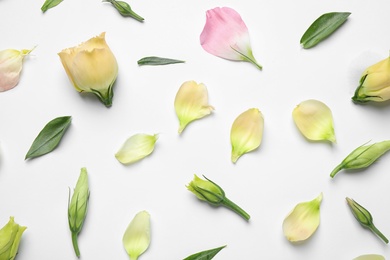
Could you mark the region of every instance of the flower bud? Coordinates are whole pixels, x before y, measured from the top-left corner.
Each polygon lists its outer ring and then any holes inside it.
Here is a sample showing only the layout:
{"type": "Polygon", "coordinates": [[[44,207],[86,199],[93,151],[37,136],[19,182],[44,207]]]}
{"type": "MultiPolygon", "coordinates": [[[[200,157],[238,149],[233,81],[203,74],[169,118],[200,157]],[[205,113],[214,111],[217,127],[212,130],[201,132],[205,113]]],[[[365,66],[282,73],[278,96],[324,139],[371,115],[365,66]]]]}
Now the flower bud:
{"type": "Polygon", "coordinates": [[[187,81],[182,84],[176,95],[174,103],[175,110],[180,123],[178,132],[181,133],[189,123],[197,119],[203,118],[204,116],[209,115],[214,108],[208,104],[208,94],[206,86],[202,83],[198,84],[194,81],[187,81]]]}
{"type": "Polygon", "coordinates": [[[25,49],[21,50],[22,51],[12,49],[9,49],[0,51],[0,92],[4,92],[13,88],[18,84],[21,72],[23,67],[23,63],[24,57],[28,55],[33,49],[29,50],[25,49]]]}
{"type": "Polygon", "coordinates": [[[390,99],[390,57],[389,57],[369,67],[363,72],[360,80],[360,84],[356,90],[354,95],[352,98],[353,102],[362,103],[370,101],[380,102],[385,101],[390,99]]]}
{"type": "Polygon", "coordinates": [[[108,46],[105,40],[105,32],[77,46],[63,50],[58,54],[69,79],[77,91],[82,92],[89,92],[95,94],[104,105],[108,107],[112,105],[113,91],[113,85],[117,77],[118,71],[118,65],[115,57],[108,46]]]}
{"type": "Polygon", "coordinates": [[[231,154],[231,159],[234,164],[243,154],[244,154],[254,150],[260,146],[262,139],[264,124],[264,120],[261,112],[256,108],[251,108],[238,116],[233,123],[231,128],[230,137],[231,145],[232,149],[231,154]]]}
{"type": "Polygon", "coordinates": [[[157,134],[153,135],[141,134],[136,134],[127,139],[126,141],[115,155],[118,161],[124,164],[130,164],[138,161],[144,158],[152,153],[154,149],[158,136],[157,134]]]}
{"type": "Polygon", "coordinates": [[[80,255],[78,246],[77,235],[81,232],[87,212],[89,197],[90,193],[88,183],[88,177],[86,168],[82,168],[73,194],[68,207],[68,221],[69,225],[72,235],[72,240],[74,249],[78,258],[80,255]]]}
{"type": "Polygon", "coordinates": [[[1,229],[0,230],[0,259],[3,260],[14,260],[18,252],[19,244],[20,243],[23,232],[25,231],[27,227],[21,226],[18,224],[14,222],[14,217],[10,217],[10,219],[8,223],[1,229]]]}
{"type": "Polygon", "coordinates": [[[311,201],[297,204],[284,220],[283,225],[283,232],[286,238],[291,242],[298,242],[303,241],[307,239],[312,236],[317,229],[320,223],[320,207],[323,197],[321,193],[318,197],[311,201]]]}
{"type": "Polygon", "coordinates": [[[126,251],[128,254],[131,260],[137,260],[140,255],[146,251],[149,246],[150,242],[150,214],[146,211],[141,211],[135,216],[127,228],[124,234],[122,241],[126,251]]]}
{"type": "Polygon", "coordinates": [[[317,100],[306,100],[297,105],[292,114],[295,123],[298,128],[303,135],[308,139],[314,141],[318,141],[327,140],[331,142],[335,142],[336,141],[333,124],[333,120],[332,113],[328,106],[321,102],[317,100]]]}
{"type": "Polygon", "coordinates": [[[222,205],[232,210],[247,220],[250,218],[249,214],[247,213],[237,205],[231,201],[226,197],[223,189],[218,185],[204,176],[205,180],[200,179],[197,175],[194,175],[194,179],[186,186],[189,191],[196,195],[198,199],[205,201],[211,204],[211,205],[218,206],[222,205]]]}
{"type": "Polygon", "coordinates": [[[359,204],[352,199],[351,199],[347,197],[346,199],[348,205],[357,221],[364,227],[369,229],[381,238],[386,244],[389,242],[387,238],[374,226],[373,222],[373,218],[369,211],[359,204]]]}

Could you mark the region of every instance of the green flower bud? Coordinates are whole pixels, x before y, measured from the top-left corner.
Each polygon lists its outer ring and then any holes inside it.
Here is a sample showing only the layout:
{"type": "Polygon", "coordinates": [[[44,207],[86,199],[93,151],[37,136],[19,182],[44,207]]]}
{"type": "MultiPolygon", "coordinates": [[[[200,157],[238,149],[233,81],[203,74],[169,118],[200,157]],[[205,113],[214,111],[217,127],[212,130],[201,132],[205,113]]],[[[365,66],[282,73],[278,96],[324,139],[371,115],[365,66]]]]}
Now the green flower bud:
{"type": "Polygon", "coordinates": [[[220,186],[203,176],[207,180],[202,180],[196,175],[194,175],[194,179],[187,185],[187,189],[196,195],[198,199],[205,201],[215,206],[219,206],[222,205],[234,211],[240,215],[248,221],[250,217],[248,213],[247,213],[237,205],[231,201],[225,196],[225,192],[220,186]]]}
{"type": "Polygon", "coordinates": [[[362,206],[356,202],[354,200],[347,197],[346,199],[349,206],[354,216],[360,224],[364,227],[369,229],[381,238],[386,244],[389,242],[387,238],[374,226],[373,222],[373,218],[369,211],[367,210],[362,206]]]}
{"type": "Polygon", "coordinates": [[[14,222],[14,217],[10,217],[10,219],[8,223],[0,230],[0,260],[11,260],[15,259],[16,255],[17,255],[18,251],[19,244],[23,233],[26,229],[28,227],[21,226],[18,224],[14,222]]]}
{"type": "Polygon", "coordinates": [[[78,258],[80,255],[78,245],[77,236],[81,231],[87,212],[88,202],[90,194],[88,184],[88,177],[86,168],[82,168],[82,169],[69,205],[68,208],[68,220],[70,229],[72,233],[72,239],[74,250],[78,258]]]}

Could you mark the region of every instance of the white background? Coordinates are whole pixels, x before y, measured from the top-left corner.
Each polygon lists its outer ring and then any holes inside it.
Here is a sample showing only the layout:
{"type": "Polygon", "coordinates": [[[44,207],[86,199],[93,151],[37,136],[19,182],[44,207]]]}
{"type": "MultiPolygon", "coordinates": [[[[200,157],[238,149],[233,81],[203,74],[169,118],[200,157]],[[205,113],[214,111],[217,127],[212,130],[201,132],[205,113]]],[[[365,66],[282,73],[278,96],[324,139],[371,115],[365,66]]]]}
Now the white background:
{"type": "Polygon", "coordinates": [[[146,210],[151,214],[152,241],[149,248],[139,259],[181,259],[196,252],[220,246],[227,245],[214,259],[241,259],[352,259],[362,254],[375,253],[390,257],[390,247],[357,223],[346,204],[345,197],[351,197],[367,208],[373,215],[375,226],[390,238],[390,155],[386,155],[368,169],[351,173],[341,172],[332,180],[328,174],[350,152],[367,141],[378,142],[390,138],[390,104],[355,105],[350,100],[365,68],[387,57],[390,46],[389,23],[389,2],[385,0],[314,1],[310,0],[288,1],[198,1],[192,0],[128,1],[133,10],[145,18],[144,24],[121,16],[110,4],[95,0],[67,0],[43,14],[40,9],[44,1],[0,0],[0,49],[27,49],[38,46],[25,60],[21,80],[16,88],[0,94],[0,226],[6,224],[11,215],[17,222],[28,227],[23,236],[17,259],[75,259],[67,218],[68,189],[75,186],[81,167],[87,167],[91,192],[89,210],[79,241],[81,259],[129,259],[122,245],[122,235],[137,211],[146,210]],[[119,70],[112,107],[107,109],[94,96],[76,93],[68,79],[57,54],[64,48],[72,47],[101,33],[106,31],[106,40],[118,60],[119,70]],[[228,6],[239,12],[249,29],[254,56],[264,68],[261,72],[249,63],[227,61],[205,52],[198,41],[205,22],[205,11],[219,6],[228,6]],[[317,99],[327,104],[333,112],[337,144],[308,142],[295,127],[291,114],[296,105],[305,99],[317,99]],[[259,149],[240,158],[235,166],[231,163],[229,134],[232,122],[241,112],[256,106],[262,111],[265,121],[263,141],[259,149]],[[173,105],[176,93],[182,83],[189,80],[203,82],[208,88],[211,105],[216,108],[213,114],[190,124],[180,137],[177,133],[178,124],[173,105]],[[303,244],[293,245],[283,237],[282,221],[295,204],[314,199],[321,191],[324,197],[321,207],[321,223],[316,233],[303,244]],[[226,208],[214,208],[199,200],[185,188],[195,173],[208,177],[223,187],[228,197],[252,215],[249,223],[226,208]],[[72,116],[72,123],[57,149],[50,154],[28,161],[23,159],[34,139],[46,123],[64,114],[72,116]],[[322,14],[335,11],[352,13],[347,22],[329,38],[310,50],[303,50],[298,41],[311,23],[322,14]],[[154,153],[136,164],[124,166],[115,159],[114,154],[128,137],[137,133],[160,134],[154,153]],[[185,64],[151,67],[139,67],[136,60],[151,55],[186,60],[185,64]]]}

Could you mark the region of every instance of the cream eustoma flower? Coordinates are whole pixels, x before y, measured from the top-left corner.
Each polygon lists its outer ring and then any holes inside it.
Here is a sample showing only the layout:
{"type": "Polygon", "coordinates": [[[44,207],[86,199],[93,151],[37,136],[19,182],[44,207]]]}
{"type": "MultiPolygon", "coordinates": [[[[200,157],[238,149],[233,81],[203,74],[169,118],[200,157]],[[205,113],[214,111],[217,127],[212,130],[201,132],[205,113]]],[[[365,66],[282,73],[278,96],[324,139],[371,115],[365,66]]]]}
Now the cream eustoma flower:
{"type": "Polygon", "coordinates": [[[141,211],[135,216],[127,228],[122,239],[124,247],[130,258],[130,260],[137,260],[140,255],[146,251],[149,246],[150,242],[150,214],[146,211],[141,211]]]}
{"type": "Polygon", "coordinates": [[[385,260],[385,258],[383,256],[374,254],[371,254],[367,255],[362,255],[353,259],[354,260],[385,260]]]}
{"type": "Polygon", "coordinates": [[[389,57],[367,68],[362,74],[359,87],[356,90],[354,95],[352,98],[353,102],[364,103],[369,101],[380,102],[385,101],[390,99],[390,57],[389,57]]]}
{"type": "Polygon", "coordinates": [[[124,164],[130,164],[138,161],[144,158],[152,153],[154,149],[158,136],[157,134],[153,135],[141,134],[136,134],[127,139],[120,149],[115,155],[118,161],[124,164]]]}
{"type": "Polygon", "coordinates": [[[105,32],[77,46],[63,50],[58,54],[69,79],[77,91],[82,92],[89,92],[95,94],[104,105],[108,107],[112,105],[113,91],[113,85],[117,77],[118,71],[118,65],[115,57],[105,41],[105,32]]]}
{"type": "Polygon", "coordinates": [[[174,103],[175,110],[180,124],[178,132],[181,133],[189,123],[197,119],[203,118],[204,116],[209,115],[214,108],[208,104],[208,94],[206,86],[202,83],[198,84],[194,81],[185,81],[181,86],[176,95],[174,103]]]}
{"type": "Polygon", "coordinates": [[[24,57],[29,54],[33,49],[28,50],[26,49],[20,50],[10,49],[0,51],[0,92],[4,92],[13,88],[18,84],[23,66],[24,57]]]}
{"type": "Polygon", "coordinates": [[[283,232],[286,238],[291,242],[296,242],[303,241],[309,238],[317,229],[320,223],[320,205],[323,197],[321,193],[318,197],[311,201],[297,204],[284,220],[283,225],[283,232]]]}
{"type": "Polygon", "coordinates": [[[231,153],[231,159],[234,164],[243,154],[244,154],[254,150],[260,146],[262,139],[264,124],[264,120],[261,112],[256,108],[251,108],[238,116],[233,123],[231,128],[230,137],[232,150],[231,153]]]}
{"type": "Polygon", "coordinates": [[[296,125],[302,134],[308,139],[314,141],[318,141],[327,140],[331,142],[336,142],[335,134],[333,124],[333,118],[332,113],[328,106],[317,100],[311,99],[302,102],[294,109],[292,113],[294,121],[296,125]]]}

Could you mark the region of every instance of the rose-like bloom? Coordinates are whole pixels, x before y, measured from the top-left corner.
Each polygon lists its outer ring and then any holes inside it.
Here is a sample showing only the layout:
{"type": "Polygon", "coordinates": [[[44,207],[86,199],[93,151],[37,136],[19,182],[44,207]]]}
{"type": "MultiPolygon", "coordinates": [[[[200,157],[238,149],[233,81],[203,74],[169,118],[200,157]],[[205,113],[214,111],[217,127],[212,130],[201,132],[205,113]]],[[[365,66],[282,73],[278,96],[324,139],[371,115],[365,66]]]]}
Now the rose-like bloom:
{"type": "Polygon", "coordinates": [[[178,132],[181,133],[189,123],[195,120],[202,118],[207,115],[209,115],[214,108],[208,104],[208,94],[206,86],[202,83],[198,84],[194,81],[187,81],[182,84],[177,93],[175,98],[174,105],[177,116],[180,124],[178,132]]]}
{"type": "Polygon", "coordinates": [[[204,50],[216,56],[226,59],[236,61],[246,61],[254,64],[257,68],[262,69],[262,66],[258,64],[253,55],[248,30],[240,15],[233,9],[227,7],[217,8],[206,11],[206,23],[200,37],[200,43],[204,50]]]}
{"type": "Polygon", "coordinates": [[[113,85],[117,77],[118,71],[118,65],[115,57],[105,41],[105,32],[77,46],[63,50],[58,54],[69,79],[77,91],[82,92],[89,92],[95,94],[103,104],[108,107],[112,105],[113,91],[113,85]]]}
{"type": "Polygon", "coordinates": [[[389,57],[369,67],[363,72],[360,80],[360,84],[356,90],[354,95],[352,98],[353,102],[362,103],[370,101],[380,102],[385,101],[390,99],[390,57],[389,57]]]}
{"type": "Polygon", "coordinates": [[[82,168],[75,189],[68,207],[68,221],[69,225],[72,235],[72,241],[75,252],[77,257],[80,257],[80,252],[79,250],[77,236],[81,232],[87,212],[89,197],[90,194],[88,182],[88,177],[86,168],[82,168]]]}
{"type": "Polygon", "coordinates": [[[0,260],[14,260],[18,252],[18,250],[21,239],[23,233],[26,229],[26,227],[20,225],[14,222],[14,217],[10,217],[10,219],[8,223],[0,230],[0,260]]]}
{"type": "Polygon", "coordinates": [[[371,254],[367,255],[362,255],[353,259],[354,260],[385,260],[385,258],[383,256],[374,254],[371,254]]]}
{"type": "Polygon", "coordinates": [[[320,223],[320,205],[323,197],[321,193],[318,197],[311,201],[297,204],[284,220],[283,225],[283,232],[285,237],[291,242],[296,242],[303,241],[309,238],[317,229],[320,223]]]}
{"type": "Polygon", "coordinates": [[[0,51],[0,92],[4,92],[13,88],[18,84],[23,66],[23,61],[26,55],[28,55],[33,49],[29,50],[25,49],[21,50],[21,51],[13,49],[8,49],[0,51]]]}
{"type": "Polygon", "coordinates": [[[349,207],[356,220],[365,228],[366,228],[370,230],[383,240],[387,245],[389,241],[378,229],[377,229],[373,223],[373,218],[369,211],[362,206],[354,200],[347,197],[346,199],[349,207]]]}
{"type": "Polygon", "coordinates": [[[232,210],[247,220],[250,220],[250,215],[247,213],[237,205],[231,201],[226,197],[223,189],[218,185],[205,177],[203,177],[207,180],[202,180],[196,175],[194,175],[194,179],[186,186],[188,190],[195,194],[198,199],[205,201],[215,206],[220,206],[222,205],[232,210]]]}
{"type": "Polygon", "coordinates": [[[158,136],[157,134],[153,135],[141,134],[136,134],[127,139],[126,141],[115,155],[118,161],[124,164],[130,164],[138,161],[144,158],[152,153],[154,149],[158,136]]]}
{"type": "Polygon", "coordinates": [[[128,226],[124,234],[122,241],[126,251],[128,254],[131,260],[137,260],[140,255],[146,251],[149,246],[150,242],[150,214],[146,211],[141,211],[136,215],[128,226]]]}
{"type": "Polygon", "coordinates": [[[295,123],[298,128],[303,135],[308,139],[314,141],[319,141],[326,140],[334,143],[336,141],[333,123],[333,118],[332,113],[328,106],[320,101],[311,99],[302,102],[293,110],[292,115],[295,123]]]}
{"type": "Polygon", "coordinates": [[[262,139],[264,124],[264,120],[261,112],[256,108],[251,108],[238,116],[233,123],[231,128],[230,137],[232,150],[231,153],[231,159],[234,164],[243,154],[244,154],[254,150],[260,146],[262,139]]]}

